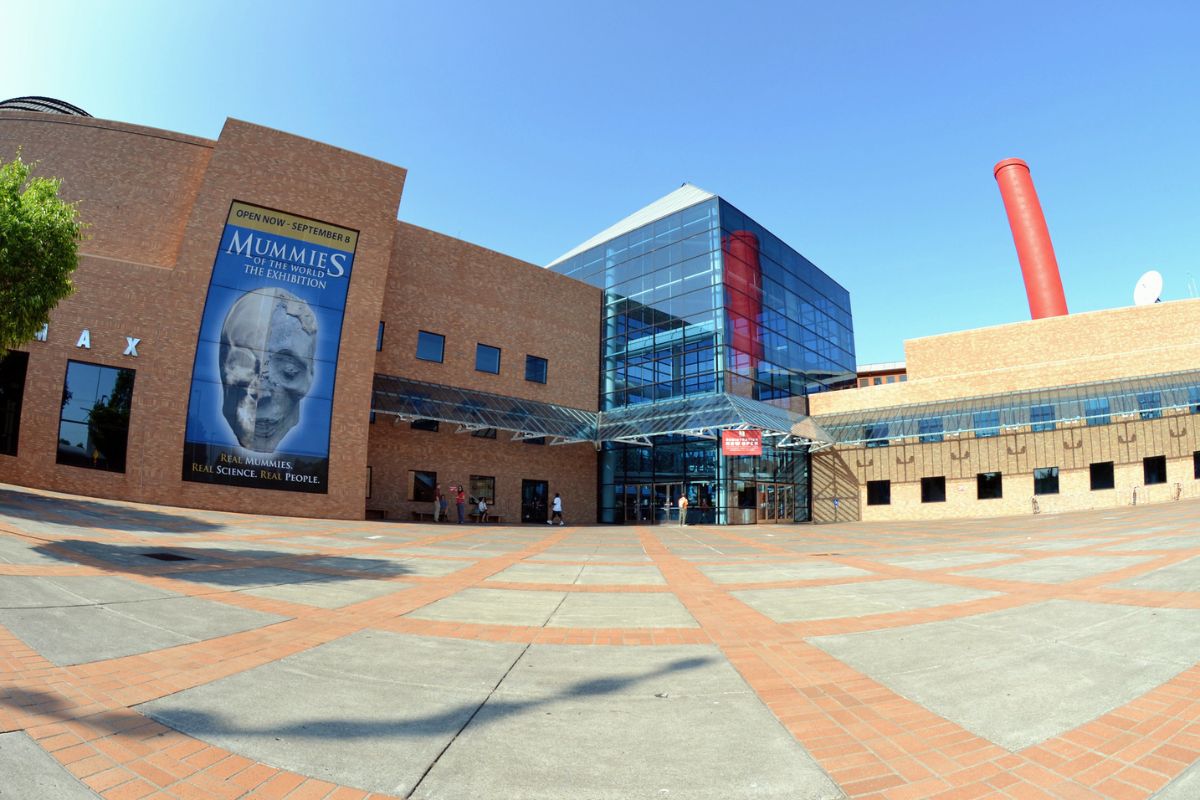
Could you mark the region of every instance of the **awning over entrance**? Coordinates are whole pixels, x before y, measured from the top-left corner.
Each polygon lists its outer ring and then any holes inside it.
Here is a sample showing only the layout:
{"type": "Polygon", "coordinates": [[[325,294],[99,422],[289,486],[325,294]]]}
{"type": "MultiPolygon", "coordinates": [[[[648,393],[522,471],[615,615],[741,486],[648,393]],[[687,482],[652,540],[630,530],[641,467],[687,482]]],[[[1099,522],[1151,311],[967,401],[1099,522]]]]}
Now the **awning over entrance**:
{"type": "Polygon", "coordinates": [[[515,439],[547,437],[554,444],[614,441],[650,446],[654,436],[685,435],[716,439],[724,429],[758,429],[777,448],[831,443],[834,439],[809,417],[761,402],[725,393],[629,407],[599,413],[518,398],[377,374],[374,381],[372,412],[393,416],[397,421],[424,419],[458,425],[458,433],[493,429],[513,432],[515,439]]]}
{"type": "Polygon", "coordinates": [[[721,429],[762,429],[765,438],[774,438],[773,447],[786,447],[833,440],[809,417],[758,401],[730,394],[717,394],[707,396],[635,406],[600,412],[597,438],[601,441],[615,441],[645,445],[651,444],[650,437],[662,435],[686,435],[718,439],[721,429]]]}
{"type": "Polygon", "coordinates": [[[595,412],[549,404],[541,402],[376,374],[372,398],[372,412],[391,415],[398,420],[428,419],[458,425],[458,432],[471,432],[488,428],[512,432],[515,439],[548,438],[551,444],[594,441],[596,422],[595,412]]]}

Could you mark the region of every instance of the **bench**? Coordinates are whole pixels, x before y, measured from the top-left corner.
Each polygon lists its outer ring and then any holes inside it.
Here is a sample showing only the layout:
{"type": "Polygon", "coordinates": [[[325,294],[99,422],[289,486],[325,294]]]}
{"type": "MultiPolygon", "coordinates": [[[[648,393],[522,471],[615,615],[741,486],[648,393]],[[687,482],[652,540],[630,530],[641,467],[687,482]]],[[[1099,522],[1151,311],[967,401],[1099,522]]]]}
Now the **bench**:
{"type": "MultiPolygon", "coordinates": [[[[484,522],[485,524],[490,522],[501,523],[503,522],[503,515],[501,514],[495,513],[489,510],[485,516],[484,522]]],[[[479,520],[479,516],[478,512],[472,512],[469,516],[474,523],[478,524],[479,520]]]]}
{"type": "Polygon", "coordinates": [[[368,520],[385,520],[387,517],[387,511],[384,509],[367,508],[365,518],[368,520]]]}
{"type": "Polygon", "coordinates": [[[433,513],[428,511],[419,511],[415,510],[411,512],[414,521],[423,521],[427,520],[433,522],[433,513]]]}

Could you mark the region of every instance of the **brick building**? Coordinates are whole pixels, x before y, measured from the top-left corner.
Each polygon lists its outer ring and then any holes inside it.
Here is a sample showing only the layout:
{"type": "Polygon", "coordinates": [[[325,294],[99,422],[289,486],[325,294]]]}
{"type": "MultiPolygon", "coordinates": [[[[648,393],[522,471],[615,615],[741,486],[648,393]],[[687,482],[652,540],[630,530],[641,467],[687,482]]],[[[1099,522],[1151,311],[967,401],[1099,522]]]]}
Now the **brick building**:
{"type": "Polygon", "coordinates": [[[838,444],[813,454],[814,520],[881,520],[980,517],[1074,511],[1200,496],[1200,370],[1200,299],[1178,301],[1053,317],[906,341],[907,381],[823,394],[811,399],[812,414],[838,444]]]}

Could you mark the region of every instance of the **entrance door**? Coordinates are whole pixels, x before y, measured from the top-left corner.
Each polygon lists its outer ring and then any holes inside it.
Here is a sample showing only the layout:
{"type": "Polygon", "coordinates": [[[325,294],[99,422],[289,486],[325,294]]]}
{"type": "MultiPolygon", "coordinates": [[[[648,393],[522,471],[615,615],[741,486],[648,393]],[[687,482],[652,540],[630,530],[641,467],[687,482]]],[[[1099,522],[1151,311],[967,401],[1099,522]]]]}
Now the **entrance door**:
{"type": "Polygon", "coordinates": [[[761,524],[766,523],[790,523],[794,521],[795,505],[795,487],[789,484],[759,483],[757,489],[757,522],[761,524]]]}
{"type": "Polygon", "coordinates": [[[682,489],[682,485],[678,483],[671,483],[667,484],[654,484],[654,499],[655,522],[661,524],[665,523],[678,522],[678,503],[682,489]]]}
{"type": "Polygon", "coordinates": [[[530,523],[544,523],[548,520],[547,507],[548,485],[547,481],[530,480],[526,479],[522,481],[521,506],[521,517],[523,522],[530,523]]]}

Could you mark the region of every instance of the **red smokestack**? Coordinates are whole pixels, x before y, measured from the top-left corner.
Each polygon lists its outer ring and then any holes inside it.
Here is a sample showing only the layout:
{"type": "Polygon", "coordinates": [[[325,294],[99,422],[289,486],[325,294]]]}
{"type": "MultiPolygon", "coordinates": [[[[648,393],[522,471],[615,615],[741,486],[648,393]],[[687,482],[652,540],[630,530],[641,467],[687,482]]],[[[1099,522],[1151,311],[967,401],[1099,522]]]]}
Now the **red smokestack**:
{"type": "Polygon", "coordinates": [[[1028,165],[1022,159],[1010,158],[995,164],[994,175],[1002,195],[1023,275],[1032,318],[1037,319],[1068,314],[1067,306],[1056,259],[1043,213],[1030,176],[1028,165]]]}

